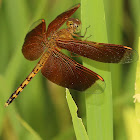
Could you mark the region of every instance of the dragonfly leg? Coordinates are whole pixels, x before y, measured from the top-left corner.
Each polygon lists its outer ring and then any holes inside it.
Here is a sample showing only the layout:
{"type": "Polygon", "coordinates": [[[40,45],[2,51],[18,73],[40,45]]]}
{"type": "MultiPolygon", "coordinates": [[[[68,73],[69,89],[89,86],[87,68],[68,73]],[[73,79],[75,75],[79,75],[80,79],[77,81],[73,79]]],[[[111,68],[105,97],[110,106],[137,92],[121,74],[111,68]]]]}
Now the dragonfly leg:
{"type": "MultiPolygon", "coordinates": [[[[76,37],[84,38],[87,32],[87,30],[90,26],[89,24],[88,28],[87,26],[85,32],[83,36],[73,33],[71,34],[76,37]]],[[[90,36],[91,36],[91,35],[90,34],[90,36]]],[[[89,37],[88,36],[88,38],[89,38],[89,37]]],[[[86,39],[87,39],[87,38],[86,37],[86,39]]]]}

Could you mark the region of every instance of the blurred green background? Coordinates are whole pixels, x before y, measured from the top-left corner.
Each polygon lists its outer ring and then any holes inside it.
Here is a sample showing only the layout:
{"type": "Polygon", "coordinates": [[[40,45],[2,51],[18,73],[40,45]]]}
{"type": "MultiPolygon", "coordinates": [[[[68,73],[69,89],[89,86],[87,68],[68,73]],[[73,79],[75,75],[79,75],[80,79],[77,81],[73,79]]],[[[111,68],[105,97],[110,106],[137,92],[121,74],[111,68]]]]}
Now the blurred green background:
{"type": "MultiPolygon", "coordinates": [[[[0,86],[0,140],[36,140],[40,139],[59,140],[72,140],[76,139],[72,124],[71,118],[65,96],[65,89],[50,82],[39,73],[36,76],[20,95],[8,108],[4,108],[4,103],[32,70],[38,61],[30,62],[23,57],[21,50],[25,35],[32,24],[36,20],[44,18],[47,25],[58,15],[78,3],[80,3],[80,0],[4,0],[0,0],[0,86]]],[[[132,64],[122,65],[112,65],[113,112],[113,118],[114,116],[113,124],[114,140],[133,140],[133,135],[137,135],[135,133],[131,133],[131,129],[134,128],[134,123],[129,123],[134,117],[134,106],[132,97],[134,94],[134,85],[135,79],[136,63],[132,64]]],[[[138,41],[138,37],[140,34],[140,21],[139,16],[140,10],[140,4],[139,0],[104,0],[104,1],[108,38],[108,43],[120,44],[130,46],[135,49],[137,49],[138,41]]],[[[84,94],[77,94],[76,92],[72,94],[79,108],[78,112],[79,116],[83,118],[85,126],[86,124],[85,103],[84,94]]],[[[80,18],[81,8],[72,16],[80,18]]],[[[92,14],[91,12],[86,14],[92,14]]]]}

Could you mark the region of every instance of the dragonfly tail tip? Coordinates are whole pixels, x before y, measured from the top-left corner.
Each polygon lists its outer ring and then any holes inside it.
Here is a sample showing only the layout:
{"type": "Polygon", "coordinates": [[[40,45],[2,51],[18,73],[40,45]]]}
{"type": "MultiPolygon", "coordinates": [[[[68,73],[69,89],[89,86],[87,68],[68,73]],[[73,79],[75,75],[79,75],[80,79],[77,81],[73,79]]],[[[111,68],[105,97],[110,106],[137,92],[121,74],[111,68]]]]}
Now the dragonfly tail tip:
{"type": "Polygon", "coordinates": [[[5,103],[4,107],[6,108],[8,105],[8,103],[5,103]]]}

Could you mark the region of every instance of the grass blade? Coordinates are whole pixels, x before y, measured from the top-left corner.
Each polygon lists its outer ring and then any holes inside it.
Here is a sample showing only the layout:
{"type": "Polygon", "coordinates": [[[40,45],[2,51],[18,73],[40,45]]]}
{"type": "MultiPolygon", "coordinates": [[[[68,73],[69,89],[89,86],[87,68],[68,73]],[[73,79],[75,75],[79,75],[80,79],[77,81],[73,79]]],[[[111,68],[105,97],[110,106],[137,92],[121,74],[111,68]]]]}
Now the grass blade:
{"type": "Polygon", "coordinates": [[[81,117],[80,119],[77,115],[77,107],[73,99],[72,98],[72,97],[68,89],[66,89],[66,95],[67,101],[69,108],[72,118],[72,120],[76,136],[77,140],[88,140],[88,137],[84,126],[82,122],[81,117]]]}
{"type": "MultiPolygon", "coordinates": [[[[109,140],[113,139],[113,128],[112,113],[113,115],[112,108],[112,97],[111,80],[110,65],[97,62],[95,62],[91,60],[84,59],[84,65],[90,69],[96,72],[103,77],[106,83],[106,87],[105,92],[99,95],[91,94],[92,95],[86,94],[86,103],[87,123],[87,127],[88,135],[90,140],[109,140]],[[94,64],[94,68],[92,67],[94,64]]],[[[90,30],[88,30],[88,35],[93,35],[90,39],[91,41],[102,42],[107,43],[107,35],[105,18],[105,14],[103,0],[93,0],[95,1],[90,0],[87,2],[83,0],[81,2],[81,17],[83,25],[83,29],[84,29],[89,25],[91,25],[90,30]]]]}
{"type": "Polygon", "coordinates": [[[19,121],[23,126],[24,127],[31,133],[29,134],[32,134],[35,139],[36,140],[42,140],[42,139],[37,132],[36,132],[29,126],[30,125],[26,123],[28,122],[26,122],[18,115],[17,114],[17,118],[19,121]]]}

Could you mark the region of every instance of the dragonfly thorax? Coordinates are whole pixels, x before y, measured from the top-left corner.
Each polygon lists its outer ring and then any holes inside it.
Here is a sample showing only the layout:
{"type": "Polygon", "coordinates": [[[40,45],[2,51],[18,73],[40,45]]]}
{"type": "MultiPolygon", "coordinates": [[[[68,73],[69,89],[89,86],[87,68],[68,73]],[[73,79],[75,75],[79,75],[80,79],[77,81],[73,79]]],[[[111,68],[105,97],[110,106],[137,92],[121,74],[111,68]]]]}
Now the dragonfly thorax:
{"type": "Polygon", "coordinates": [[[57,36],[55,36],[56,40],[59,38],[64,39],[73,39],[73,37],[70,31],[66,29],[62,29],[57,32],[57,36]]]}

